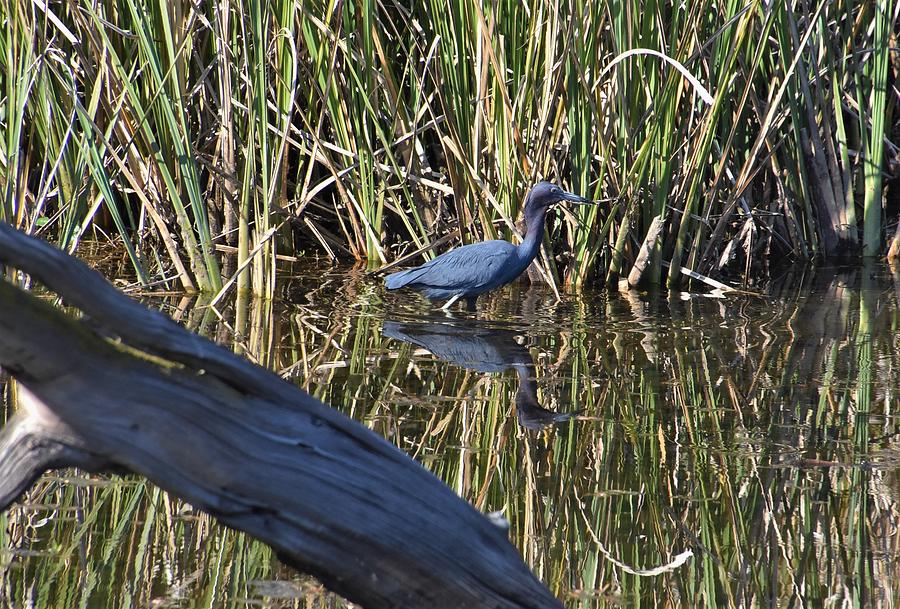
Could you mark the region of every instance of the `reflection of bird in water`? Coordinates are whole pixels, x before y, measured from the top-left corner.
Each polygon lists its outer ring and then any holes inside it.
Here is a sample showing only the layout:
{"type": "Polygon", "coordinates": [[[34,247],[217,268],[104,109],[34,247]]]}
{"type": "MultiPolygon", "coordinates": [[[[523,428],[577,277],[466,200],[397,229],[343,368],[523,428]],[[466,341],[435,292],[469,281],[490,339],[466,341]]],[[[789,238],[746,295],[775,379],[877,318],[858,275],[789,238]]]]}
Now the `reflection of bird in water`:
{"type": "Polygon", "coordinates": [[[474,310],[477,296],[513,281],[530,265],[539,251],[544,231],[546,214],[556,203],[566,201],[584,205],[593,203],[547,182],[540,182],[533,187],[526,198],[524,213],[527,228],[524,241],[518,247],[504,240],[492,240],[471,244],[451,250],[418,267],[390,274],[384,279],[387,289],[392,290],[407,287],[419,290],[428,298],[434,300],[448,299],[441,309],[447,309],[458,299],[465,298],[469,310],[474,310]]]}
{"type": "Polygon", "coordinates": [[[577,413],[557,413],[542,407],[538,401],[535,368],[530,352],[516,341],[515,334],[511,331],[491,328],[469,323],[414,323],[385,320],[382,332],[385,336],[424,348],[440,359],[461,367],[483,373],[499,373],[511,368],[515,369],[519,383],[515,398],[518,423],[526,429],[538,429],[552,424],[564,422],[574,417],[577,413]]]}
{"type": "Polygon", "coordinates": [[[519,381],[515,399],[517,418],[519,425],[524,428],[536,430],[554,424],[562,423],[576,416],[580,411],[559,413],[545,408],[539,404],[537,394],[537,384],[533,365],[514,364],[519,381]]]}

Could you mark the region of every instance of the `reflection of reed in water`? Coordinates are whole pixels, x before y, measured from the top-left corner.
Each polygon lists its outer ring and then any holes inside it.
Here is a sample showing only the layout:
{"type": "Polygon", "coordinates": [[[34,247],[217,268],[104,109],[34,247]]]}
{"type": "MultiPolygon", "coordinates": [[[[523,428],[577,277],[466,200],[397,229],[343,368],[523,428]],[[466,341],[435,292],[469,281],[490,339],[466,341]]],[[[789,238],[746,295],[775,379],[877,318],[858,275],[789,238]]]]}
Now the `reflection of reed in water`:
{"type": "Polygon", "coordinates": [[[469,320],[451,320],[439,322],[413,323],[385,319],[382,332],[385,336],[421,347],[440,359],[457,366],[483,373],[501,373],[509,369],[516,370],[518,384],[515,399],[518,424],[527,429],[537,429],[571,419],[577,413],[557,413],[542,407],[538,402],[535,368],[531,354],[525,347],[517,342],[515,333],[508,330],[486,327],[469,320]]]}

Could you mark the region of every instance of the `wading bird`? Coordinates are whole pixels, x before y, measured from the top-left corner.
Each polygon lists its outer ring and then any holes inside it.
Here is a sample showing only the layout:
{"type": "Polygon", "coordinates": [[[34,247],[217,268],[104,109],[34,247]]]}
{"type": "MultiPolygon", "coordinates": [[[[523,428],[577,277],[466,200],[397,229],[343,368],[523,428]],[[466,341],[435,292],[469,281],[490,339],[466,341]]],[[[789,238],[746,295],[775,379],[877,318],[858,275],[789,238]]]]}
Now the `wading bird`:
{"type": "Polygon", "coordinates": [[[555,185],[542,181],[535,185],[526,197],[524,215],[527,229],[524,241],[518,247],[504,240],[493,240],[467,245],[447,252],[420,266],[388,275],[385,279],[387,289],[392,290],[407,287],[421,291],[428,298],[434,300],[449,299],[441,308],[445,310],[460,298],[466,299],[469,310],[474,310],[477,296],[511,282],[527,268],[538,253],[542,240],[546,215],[553,205],[562,201],[566,201],[578,204],[593,204],[590,200],[565,191],[555,185]]]}

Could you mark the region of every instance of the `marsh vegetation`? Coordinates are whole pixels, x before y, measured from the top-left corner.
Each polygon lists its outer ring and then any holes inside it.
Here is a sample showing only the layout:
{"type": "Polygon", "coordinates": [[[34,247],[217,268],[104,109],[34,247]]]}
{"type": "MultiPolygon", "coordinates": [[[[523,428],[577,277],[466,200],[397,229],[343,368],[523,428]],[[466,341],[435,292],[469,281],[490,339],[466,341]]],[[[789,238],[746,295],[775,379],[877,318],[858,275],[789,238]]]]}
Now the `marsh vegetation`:
{"type": "Polygon", "coordinates": [[[0,114],[5,127],[0,152],[1,219],[74,250],[84,236],[112,235],[124,245],[141,284],[218,291],[227,282],[271,297],[277,256],[319,255],[334,260],[358,259],[374,268],[408,255],[419,262],[452,244],[511,234],[527,187],[544,177],[607,205],[569,215],[551,228],[544,268],[553,284],[600,285],[626,273],[654,217],[665,227],[646,280],[679,285],[681,267],[745,282],[768,275],[772,262],[842,255],[897,253],[896,203],[885,203],[885,185],[897,175],[896,44],[897,2],[686,2],[474,2],[216,1],[202,4],[122,1],[35,3],[3,2],[0,114]],[[673,63],[695,76],[693,85],[673,63]]]}

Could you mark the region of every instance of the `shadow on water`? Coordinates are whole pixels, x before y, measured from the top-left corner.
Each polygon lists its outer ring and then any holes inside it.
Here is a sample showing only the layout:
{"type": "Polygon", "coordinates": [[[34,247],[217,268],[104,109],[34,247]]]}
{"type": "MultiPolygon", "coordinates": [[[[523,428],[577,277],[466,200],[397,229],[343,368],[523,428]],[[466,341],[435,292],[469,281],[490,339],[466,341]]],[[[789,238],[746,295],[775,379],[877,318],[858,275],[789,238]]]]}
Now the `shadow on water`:
{"type": "MultiPolygon", "coordinates": [[[[895,607],[900,598],[900,456],[900,273],[875,266],[850,269],[791,270],[762,294],[711,298],[702,294],[642,295],[589,292],[557,302],[549,292],[518,283],[480,301],[478,313],[440,317],[416,295],[385,293],[380,284],[351,271],[304,267],[283,280],[282,300],[275,302],[233,302],[215,312],[197,299],[164,299],[152,303],[190,327],[270,368],[378,432],[426,466],[481,511],[502,511],[510,523],[510,537],[540,578],[571,607],[895,607]],[[694,554],[676,568],[654,571],[687,550],[694,554]],[[533,429],[559,416],[565,423],[533,429]]],[[[344,606],[342,602],[278,565],[271,553],[138,479],[68,473],[44,477],[17,507],[0,516],[0,607],[41,606],[344,606]]]]}
{"type": "Polygon", "coordinates": [[[493,327],[475,319],[445,319],[426,322],[408,322],[384,319],[382,331],[384,336],[422,347],[436,357],[453,365],[484,373],[501,373],[510,369],[515,371],[518,383],[515,395],[516,418],[523,428],[535,430],[570,419],[578,413],[555,412],[542,407],[538,400],[538,390],[534,361],[528,349],[519,342],[522,338],[521,334],[508,330],[493,327]]]}

